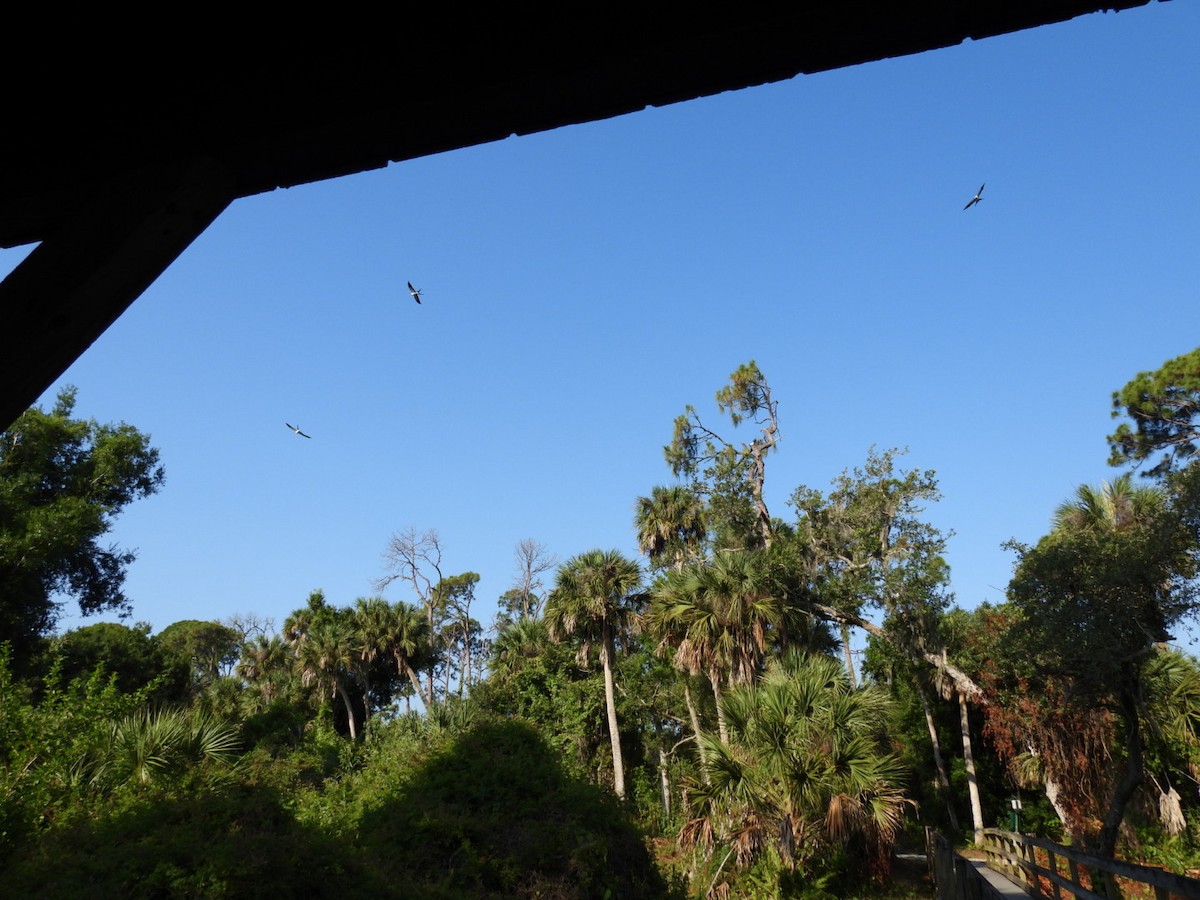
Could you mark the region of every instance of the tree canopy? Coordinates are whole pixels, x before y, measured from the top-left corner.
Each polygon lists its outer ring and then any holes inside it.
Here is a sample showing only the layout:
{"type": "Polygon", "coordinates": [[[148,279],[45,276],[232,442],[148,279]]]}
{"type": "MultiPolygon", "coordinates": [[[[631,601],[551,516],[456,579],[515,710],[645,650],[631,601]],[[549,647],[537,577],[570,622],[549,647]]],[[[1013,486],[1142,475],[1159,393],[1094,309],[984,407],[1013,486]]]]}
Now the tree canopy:
{"type": "Polygon", "coordinates": [[[718,412],[728,415],[734,429],[748,421],[759,427],[758,436],[738,446],[706,426],[693,406],[688,405],[683,413],[675,419],[672,440],[664,449],[664,457],[675,475],[688,478],[693,489],[708,501],[710,523],[722,545],[770,545],[773,525],[764,495],[766,458],[779,443],[778,401],[773,398],[769,382],[752,359],[731,373],[729,383],[716,392],[718,412]]]}
{"type": "MultiPolygon", "coordinates": [[[[148,868],[183,892],[219,895],[231,873],[249,871],[239,847],[212,836],[258,829],[283,853],[249,877],[256,895],[272,871],[323,871],[382,896],[674,896],[657,873],[691,897],[872,896],[865,879],[886,880],[898,843],[944,822],[964,841],[1004,822],[1014,788],[1039,812],[1024,830],[1110,855],[1133,848],[1153,828],[1200,861],[1200,805],[1188,787],[1200,772],[1200,664],[1166,645],[1200,603],[1200,462],[1158,437],[1173,463],[1147,484],[1128,474],[1096,487],[1084,486],[1055,509],[1049,533],[1031,545],[1009,542],[1018,558],[1003,606],[953,607],[946,551],[950,535],[929,523],[924,509],[941,498],[935,471],[900,467],[901,450],[875,450],[820,491],[800,484],[789,496],[790,518],[767,513],[764,459],[778,450],[777,400],[754,362],[738,368],[715,398],[734,429],[752,423],[750,441],[726,442],[688,407],[666,452],[678,480],[635,499],[631,525],[649,571],[617,550],[580,552],[562,564],[533,539],[517,544],[517,574],[488,636],[473,614],[480,574],[444,572],[438,532],[409,529],[390,539],[380,591],[398,581],[414,592],[410,603],[373,596],[336,606],[318,589],[272,633],[257,620],[177,621],[152,638],[148,626],[92,625],[43,642],[33,621],[28,632],[46,671],[21,678],[0,643],[0,831],[15,841],[0,867],[0,892],[64,876],[58,855],[112,844],[114,860],[145,851],[146,866],[109,863],[106,886],[148,868]],[[851,629],[867,632],[867,659],[857,680],[851,629]],[[971,830],[956,823],[970,801],[971,830]]],[[[73,392],[50,414],[33,411],[0,440],[0,590],[40,548],[47,532],[93,520],[102,529],[122,505],[157,488],[156,455],[135,431],[110,444],[100,426],[71,420],[73,392]]],[[[42,601],[66,584],[48,568],[42,601]]]]}
{"type": "Polygon", "coordinates": [[[1141,372],[1113,395],[1113,417],[1127,416],[1133,422],[1122,422],[1107,439],[1111,450],[1109,461],[1110,465],[1142,464],[1161,452],[1161,457],[1146,472],[1151,475],[1161,475],[1191,460],[1196,452],[1200,429],[1200,348],[1166,361],[1159,369],[1141,372]]]}
{"type": "Polygon", "coordinates": [[[1007,593],[1014,619],[1007,631],[1011,668],[1023,669],[1024,691],[1059,699],[1038,727],[1031,716],[1028,743],[1039,749],[1052,781],[1066,792],[1064,799],[1074,836],[1111,857],[1126,808],[1144,777],[1144,728],[1147,668],[1171,638],[1170,629],[1197,610],[1195,535],[1170,505],[1170,494],[1157,486],[1136,486],[1128,473],[1099,487],[1085,485],[1057,509],[1051,531],[1032,547],[1013,544],[1019,559],[1007,593]],[[1093,779],[1099,788],[1072,799],[1071,790],[1085,784],[1078,772],[1081,760],[1095,757],[1079,743],[1103,734],[1106,725],[1095,716],[1102,709],[1123,724],[1125,761],[1103,765],[1108,772],[1093,779]]]}
{"type": "Polygon", "coordinates": [[[51,631],[59,617],[61,594],[75,598],[83,615],[113,610],[128,614],[131,603],[122,590],[127,570],[136,552],[101,543],[121,511],[132,501],[155,494],[165,480],[157,449],[151,447],[149,437],[128,424],[102,424],[73,417],[77,392],[74,387],[64,387],[50,411],[31,407],[0,437],[0,632],[13,642],[15,657],[27,657],[34,639],[51,631]]]}

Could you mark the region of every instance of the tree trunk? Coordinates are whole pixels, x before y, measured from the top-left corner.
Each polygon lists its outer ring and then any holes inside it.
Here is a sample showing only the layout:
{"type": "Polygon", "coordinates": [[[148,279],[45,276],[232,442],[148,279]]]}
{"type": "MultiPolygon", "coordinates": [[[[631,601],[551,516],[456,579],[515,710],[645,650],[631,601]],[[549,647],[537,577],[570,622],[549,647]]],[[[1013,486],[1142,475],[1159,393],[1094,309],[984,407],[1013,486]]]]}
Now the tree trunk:
{"type": "Polygon", "coordinates": [[[338,680],[335,685],[336,691],[341,697],[345,706],[348,718],[348,725],[352,742],[357,741],[357,730],[353,705],[345,686],[338,680]]]}
{"type": "Polygon", "coordinates": [[[699,758],[701,762],[701,771],[706,784],[708,783],[707,760],[707,755],[700,741],[701,729],[698,713],[691,695],[687,675],[682,674],[685,700],[689,714],[699,758]]]}
{"type": "Polygon", "coordinates": [[[615,691],[612,667],[615,652],[614,643],[611,633],[605,633],[601,650],[601,660],[604,674],[607,715],[612,750],[615,792],[621,799],[625,799],[625,782],[619,730],[615,702],[615,691]]]}
{"type": "Polygon", "coordinates": [[[850,642],[850,623],[842,622],[841,629],[845,659],[851,690],[856,688],[856,675],[853,663],[853,657],[850,642]]]}
{"type": "Polygon", "coordinates": [[[984,828],[980,797],[975,768],[970,734],[968,708],[966,697],[959,691],[960,718],[963,747],[964,763],[967,779],[971,807],[974,837],[974,842],[977,846],[982,845],[984,828]]]}
{"type": "Polygon", "coordinates": [[[367,669],[365,666],[362,673],[364,689],[364,711],[363,728],[364,734],[369,730],[371,714],[371,682],[367,674],[367,669]]]}
{"type": "Polygon", "coordinates": [[[659,750],[659,765],[661,800],[663,809],[664,817],[669,819],[671,811],[671,787],[668,766],[669,761],[665,748],[660,745],[659,750]]]}
{"type": "Polygon", "coordinates": [[[709,678],[713,691],[716,708],[718,723],[718,732],[722,743],[728,746],[729,741],[725,719],[721,704],[722,696],[719,677],[719,673],[713,672],[709,672],[709,678]]]}
{"type": "Polygon", "coordinates": [[[425,699],[426,710],[432,709],[434,702],[435,685],[436,635],[434,620],[434,603],[432,599],[425,599],[427,617],[428,633],[427,641],[429,650],[429,662],[426,674],[427,680],[427,695],[425,699]]]}
{"type": "Polygon", "coordinates": [[[982,699],[982,690],[967,674],[947,660],[943,655],[927,650],[911,653],[899,646],[893,638],[880,626],[854,613],[843,611],[827,605],[813,602],[808,605],[814,614],[824,620],[840,624],[847,623],[861,628],[871,635],[885,641],[903,652],[911,659],[923,661],[949,678],[957,691],[979,702],[987,702],[982,699]]]}
{"type": "Polygon", "coordinates": [[[1061,823],[1066,834],[1071,836],[1072,840],[1077,842],[1082,833],[1076,828],[1059,801],[1060,790],[1059,783],[1047,774],[1044,779],[1045,794],[1061,823]]]}
{"type": "Polygon", "coordinates": [[[1120,698],[1122,710],[1126,723],[1127,765],[1111,797],[1097,840],[1096,853],[1109,858],[1114,857],[1121,824],[1124,819],[1126,807],[1144,779],[1143,745],[1139,717],[1139,711],[1135,696],[1129,691],[1123,691],[1120,698]]]}
{"type": "MultiPolygon", "coordinates": [[[[465,655],[465,666],[464,685],[468,691],[472,681],[473,667],[470,624],[468,620],[464,629],[465,655]]],[[[460,696],[463,691],[460,687],[460,696]]]]}
{"type": "Polygon", "coordinates": [[[407,660],[397,656],[396,660],[399,671],[406,674],[413,688],[415,695],[418,699],[423,696],[421,684],[418,674],[412,667],[407,660]]]}
{"type": "Polygon", "coordinates": [[[752,463],[749,478],[751,485],[758,522],[764,548],[769,549],[772,542],[772,532],[770,515],[764,497],[765,471],[765,456],[778,441],[778,424],[776,418],[776,406],[770,401],[769,389],[765,395],[765,405],[771,421],[763,428],[763,438],[752,441],[749,446],[752,463]]]}
{"type": "Polygon", "coordinates": [[[959,832],[959,825],[954,807],[953,797],[948,776],[945,765],[940,749],[940,744],[926,691],[918,682],[917,690],[923,705],[926,722],[931,741],[937,774],[939,787],[944,796],[951,828],[954,833],[959,832]]]}

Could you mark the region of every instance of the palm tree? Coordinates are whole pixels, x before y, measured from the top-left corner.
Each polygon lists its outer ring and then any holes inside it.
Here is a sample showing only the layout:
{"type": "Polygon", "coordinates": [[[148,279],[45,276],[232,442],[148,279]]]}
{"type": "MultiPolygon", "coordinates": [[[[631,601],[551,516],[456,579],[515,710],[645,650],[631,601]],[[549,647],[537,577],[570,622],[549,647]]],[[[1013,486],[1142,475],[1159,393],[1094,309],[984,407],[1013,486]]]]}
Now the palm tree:
{"type": "Polygon", "coordinates": [[[315,684],[325,697],[341,697],[346,710],[351,740],[357,740],[358,731],[354,708],[348,689],[354,671],[361,658],[361,650],[349,625],[335,617],[319,620],[297,645],[297,663],[303,683],[307,685],[315,684]]]}
{"type": "Polygon", "coordinates": [[[763,550],[733,550],[720,552],[708,563],[688,565],[677,575],[659,582],[650,618],[659,622],[658,631],[675,645],[675,667],[694,675],[704,674],[709,680],[717,706],[719,734],[726,736],[721,700],[724,684],[748,684],[759,674],[771,631],[782,621],[782,606],[768,577],[763,550]]]}
{"type": "MultiPolygon", "coordinates": [[[[684,570],[675,570],[655,581],[651,589],[651,598],[647,611],[640,617],[639,629],[654,642],[654,652],[662,658],[671,657],[675,671],[680,673],[685,701],[698,753],[704,762],[704,748],[700,741],[702,731],[699,713],[691,692],[689,681],[703,672],[708,675],[707,658],[687,653],[680,653],[680,648],[687,639],[686,622],[688,618],[680,609],[691,609],[692,598],[685,588],[686,580],[684,570]]],[[[724,735],[724,722],[719,717],[719,727],[724,735]]],[[[719,697],[719,686],[713,689],[719,697]]]]}
{"type": "Polygon", "coordinates": [[[417,699],[424,698],[427,710],[433,707],[433,681],[429,679],[428,694],[423,696],[420,680],[417,672],[426,665],[426,658],[429,654],[428,622],[422,611],[412,604],[399,601],[391,606],[385,630],[385,644],[396,665],[398,673],[407,676],[417,699]]]}
{"type": "Polygon", "coordinates": [[[788,653],[771,661],[759,682],[733,687],[722,700],[731,735],[729,743],[705,734],[707,784],[693,784],[688,794],[700,814],[685,826],[681,839],[696,846],[724,838],[741,865],[748,865],[772,841],[787,866],[835,846],[844,846],[856,838],[867,851],[867,864],[877,875],[886,873],[891,848],[902,821],[906,801],[901,788],[902,762],[886,748],[884,738],[888,722],[888,700],[882,689],[875,686],[854,689],[837,659],[813,654],[788,653]]]}
{"type": "Polygon", "coordinates": [[[260,633],[252,643],[247,643],[243,648],[241,658],[236,668],[236,674],[249,684],[257,688],[264,703],[270,703],[278,696],[281,677],[289,671],[291,659],[288,646],[282,638],[277,635],[267,636],[260,633]]]}
{"type": "Polygon", "coordinates": [[[390,652],[389,639],[389,625],[392,614],[390,605],[381,597],[357,598],[354,609],[353,617],[356,640],[359,648],[360,662],[358,669],[363,679],[364,689],[364,704],[366,717],[369,721],[371,711],[371,693],[370,670],[378,657],[390,652]]]}
{"type": "Polygon", "coordinates": [[[283,638],[294,647],[302,640],[317,621],[327,615],[332,611],[325,600],[324,593],[320,590],[314,590],[309,595],[306,606],[291,613],[285,620],[283,628],[283,638]]]}
{"type": "Polygon", "coordinates": [[[781,624],[783,611],[773,583],[768,576],[764,552],[756,550],[721,551],[706,565],[696,570],[693,590],[715,611],[718,630],[716,634],[718,655],[726,662],[726,676],[730,684],[748,684],[759,675],[770,632],[781,624]]]}
{"type": "Polygon", "coordinates": [[[1130,473],[1125,473],[1111,482],[1102,482],[1099,487],[1085,484],[1078,487],[1074,498],[1064,502],[1056,509],[1053,519],[1053,530],[1082,532],[1113,531],[1126,530],[1146,523],[1162,510],[1164,497],[1161,490],[1153,485],[1135,485],[1130,473]]]}
{"type": "Polygon", "coordinates": [[[1145,676],[1148,687],[1146,717],[1147,743],[1153,745],[1163,768],[1163,781],[1153,778],[1157,792],[1161,824],[1170,835],[1180,834],[1186,827],[1180,795],[1172,784],[1172,770],[1177,773],[1175,782],[1190,780],[1189,763],[1200,746],[1200,663],[1194,657],[1174,649],[1163,649],[1147,664],[1145,676]]]}
{"type": "Polygon", "coordinates": [[[551,638],[557,642],[572,636],[580,641],[579,658],[581,666],[589,663],[592,646],[597,646],[604,677],[608,724],[613,757],[614,789],[619,797],[625,797],[625,781],[615,700],[613,672],[618,637],[626,635],[637,601],[635,595],[641,585],[642,574],[638,564],[615,550],[603,551],[597,549],[579,555],[567,561],[558,571],[555,585],[547,600],[544,615],[551,638]]]}
{"type": "Polygon", "coordinates": [[[491,661],[490,666],[493,674],[512,673],[520,670],[526,661],[539,655],[549,639],[549,629],[544,619],[530,616],[521,616],[499,632],[492,646],[491,661]]]}
{"type": "Polygon", "coordinates": [[[158,782],[184,772],[190,766],[208,761],[229,765],[235,760],[239,742],[237,729],[205,712],[175,708],[143,708],[121,719],[112,721],[104,732],[94,736],[74,766],[72,777],[76,782],[104,790],[132,782],[142,785],[158,782]]]}
{"type": "Polygon", "coordinates": [[[639,497],[636,502],[635,527],[640,550],[657,566],[669,561],[678,571],[688,559],[696,559],[707,532],[704,501],[693,489],[683,485],[653,487],[650,497],[639,497]]]}

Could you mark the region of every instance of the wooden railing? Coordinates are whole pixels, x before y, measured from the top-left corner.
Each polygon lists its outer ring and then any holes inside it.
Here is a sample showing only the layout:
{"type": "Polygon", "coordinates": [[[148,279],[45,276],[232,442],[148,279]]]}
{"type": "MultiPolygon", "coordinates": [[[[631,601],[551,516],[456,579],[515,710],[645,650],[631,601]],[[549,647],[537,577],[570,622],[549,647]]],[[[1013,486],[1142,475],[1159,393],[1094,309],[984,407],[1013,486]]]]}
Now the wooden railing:
{"type": "Polygon", "coordinates": [[[1010,900],[1028,897],[1028,893],[1023,886],[994,871],[979,859],[969,859],[954,850],[953,845],[942,835],[934,829],[926,828],[926,845],[936,890],[935,894],[936,900],[1010,900]]]}
{"type": "Polygon", "coordinates": [[[1200,880],[1148,866],[1095,856],[1036,837],[995,829],[984,829],[984,847],[989,867],[1004,874],[1011,880],[1022,885],[1032,897],[1061,899],[1072,897],[1087,900],[1117,900],[1121,898],[1144,900],[1192,900],[1200,897],[1200,880]]]}

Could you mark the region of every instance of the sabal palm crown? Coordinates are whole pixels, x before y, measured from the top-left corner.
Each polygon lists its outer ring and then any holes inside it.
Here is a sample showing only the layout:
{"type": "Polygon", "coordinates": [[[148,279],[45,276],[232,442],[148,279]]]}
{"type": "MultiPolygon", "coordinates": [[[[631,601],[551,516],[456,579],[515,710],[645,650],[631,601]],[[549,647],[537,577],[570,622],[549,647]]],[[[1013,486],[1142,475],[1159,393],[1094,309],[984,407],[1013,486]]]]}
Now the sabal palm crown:
{"type": "Polygon", "coordinates": [[[526,616],[521,616],[499,632],[492,646],[490,665],[493,673],[510,673],[520,670],[526,661],[540,654],[549,640],[549,632],[545,619],[526,616]]]}
{"type": "Polygon", "coordinates": [[[690,792],[700,814],[685,830],[685,837],[708,835],[727,839],[742,864],[748,864],[769,842],[775,842],[780,855],[789,864],[857,837],[865,841],[871,865],[884,867],[908,803],[902,788],[903,764],[887,749],[883,740],[888,721],[888,699],[875,686],[854,689],[838,660],[814,654],[789,653],[772,660],[761,680],[729,691],[721,702],[729,731],[728,745],[713,735],[704,735],[706,784],[694,784],[690,792]]]}
{"type": "MultiPolygon", "coordinates": [[[[417,672],[428,664],[430,654],[428,621],[422,611],[415,606],[401,601],[392,606],[386,622],[385,643],[395,663],[398,672],[408,677],[417,697],[423,696],[417,672]]],[[[424,699],[432,707],[432,683],[424,699]]]]}
{"type": "Polygon", "coordinates": [[[279,635],[258,635],[252,643],[247,643],[243,648],[241,658],[236,668],[236,673],[249,684],[258,688],[263,700],[269,703],[279,694],[280,687],[291,673],[292,657],[288,646],[279,635]]]}
{"type": "Polygon", "coordinates": [[[1055,512],[1053,522],[1054,530],[1093,531],[1111,531],[1128,529],[1147,523],[1162,511],[1165,499],[1161,490],[1151,485],[1136,485],[1128,472],[1111,481],[1102,483],[1099,487],[1085,484],[1077,488],[1075,497],[1061,504],[1055,512]]]}
{"type": "Polygon", "coordinates": [[[641,569],[636,563],[615,550],[592,550],[568,560],[558,571],[555,585],[547,600],[544,615],[551,637],[557,641],[571,636],[579,640],[581,661],[588,660],[592,647],[599,645],[603,649],[606,642],[625,632],[636,610],[633,598],[641,584],[641,569]]]}
{"type": "MultiPolygon", "coordinates": [[[[1070,612],[1071,625],[1090,624],[1084,631],[1094,636],[1098,629],[1110,640],[1116,636],[1131,649],[1146,641],[1159,642],[1169,640],[1168,627],[1192,606],[1195,592],[1190,580],[1196,567],[1192,536],[1170,509],[1167,493],[1155,484],[1135,484],[1128,472],[1112,481],[1078,487],[1073,497],[1056,508],[1051,533],[1041,540],[1033,553],[1024,556],[1010,589],[1018,598],[1027,593],[1037,595],[1037,586],[1052,592],[1055,604],[1070,612]]],[[[1096,649],[1078,642],[1073,649],[1089,656],[1096,654],[1096,649]]],[[[1127,656],[1129,650],[1114,655],[1127,656]]]]}
{"type": "Polygon", "coordinates": [[[781,624],[782,608],[769,578],[761,550],[719,551],[710,562],[686,567],[680,575],[664,581],[656,599],[655,616],[663,620],[665,633],[677,637],[676,666],[692,673],[720,673],[722,680],[732,683],[749,683],[758,673],[771,629],[781,624]]]}
{"type": "Polygon", "coordinates": [[[689,559],[698,555],[707,533],[704,503],[694,490],[683,485],[653,487],[650,497],[639,497],[636,504],[635,527],[640,550],[655,564],[669,563],[679,568],[689,559]]]}

